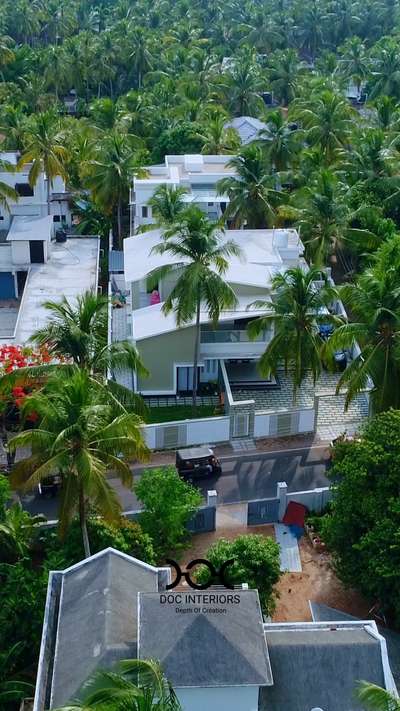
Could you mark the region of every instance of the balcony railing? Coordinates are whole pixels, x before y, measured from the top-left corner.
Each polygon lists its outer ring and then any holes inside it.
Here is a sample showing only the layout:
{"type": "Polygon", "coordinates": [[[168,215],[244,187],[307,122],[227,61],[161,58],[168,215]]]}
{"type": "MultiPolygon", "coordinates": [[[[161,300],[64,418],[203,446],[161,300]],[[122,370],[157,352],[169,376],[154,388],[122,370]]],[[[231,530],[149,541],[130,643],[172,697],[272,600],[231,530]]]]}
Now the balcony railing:
{"type": "Polygon", "coordinates": [[[242,329],[226,330],[213,330],[201,329],[201,343],[244,343],[253,341],[256,342],[266,342],[270,339],[271,331],[265,330],[254,339],[250,339],[247,330],[242,329]]]}

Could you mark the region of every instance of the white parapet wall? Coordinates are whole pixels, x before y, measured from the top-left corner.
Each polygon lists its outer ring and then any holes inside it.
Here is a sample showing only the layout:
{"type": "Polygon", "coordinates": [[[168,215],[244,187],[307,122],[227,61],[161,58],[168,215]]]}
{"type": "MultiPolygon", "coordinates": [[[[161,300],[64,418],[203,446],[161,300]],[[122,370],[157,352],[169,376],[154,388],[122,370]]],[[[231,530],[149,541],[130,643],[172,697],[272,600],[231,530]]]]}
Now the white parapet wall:
{"type": "Polygon", "coordinates": [[[256,412],[254,416],[254,438],[272,437],[293,435],[313,432],[315,428],[315,408],[310,408],[285,410],[274,412],[270,411],[266,412],[256,412]]]}
{"type": "Polygon", "coordinates": [[[207,418],[195,419],[145,425],[143,428],[144,436],[148,447],[153,450],[158,449],[164,449],[196,445],[228,442],[230,437],[230,420],[229,416],[221,416],[207,418]]]}

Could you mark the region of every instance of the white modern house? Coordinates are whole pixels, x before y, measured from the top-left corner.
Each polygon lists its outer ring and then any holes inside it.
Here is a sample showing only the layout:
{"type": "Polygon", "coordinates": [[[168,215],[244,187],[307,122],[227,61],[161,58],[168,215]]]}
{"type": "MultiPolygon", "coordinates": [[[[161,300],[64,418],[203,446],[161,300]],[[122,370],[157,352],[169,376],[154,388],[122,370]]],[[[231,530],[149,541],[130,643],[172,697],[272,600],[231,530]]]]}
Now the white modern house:
{"type": "MultiPolygon", "coordinates": [[[[160,267],[174,263],[174,258],[166,253],[162,255],[153,253],[154,247],[160,243],[162,236],[161,230],[157,229],[124,239],[124,274],[111,276],[111,286],[114,292],[119,290],[118,284],[122,284],[121,289],[127,291],[125,311],[126,325],[122,336],[132,338],[152,375],[146,379],[134,378],[134,389],[144,395],[173,395],[191,391],[193,378],[193,355],[195,332],[193,322],[177,330],[174,314],[164,315],[163,306],[179,275],[179,268],[174,275],[160,279],[155,285],[151,273],[160,267]]],[[[272,335],[270,331],[264,333],[255,341],[250,340],[246,328],[249,321],[261,312],[248,307],[257,299],[268,298],[274,274],[291,266],[303,263],[302,256],[303,246],[295,230],[229,230],[224,233],[223,240],[233,240],[241,249],[242,257],[231,257],[228,271],[224,277],[234,290],[238,302],[234,311],[222,311],[217,329],[213,328],[205,308],[201,311],[200,380],[204,382],[217,379],[221,359],[230,364],[241,363],[244,379],[247,362],[249,382],[255,377],[254,364],[262,353],[272,335]]],[[[122,315],[121,309],[114,309],[113,314],[120,324],[122,315]]]]}
{"type": "MultiPolygon", "coordinates": [[[[325,440],[344,432],[355,432],[369,413],[368,396],[361,392],[345,412],[345,394],[335,395],[339,374],[323,370],[316,385],[310,375],[305,378],[294,402],[292,376],[281,368],[275,377],[265,378],[260,375],[258,362],[273,334],[272,327],[263,331],[254,341],[249,338],[247,328],[248,322],[263,313],[251,306],[256,300],[269,300],[273,276],[294,266],[308,267],[303,257],[303,246],[297,232],[291,229],[251,230],[227,230],[221,238],[235,241],[241,247],[242,257],[231,257],[225,277],[237,296],[237,306],[233,311],[221,311],[218,326],[214,329],[205,307],[201,307],[200,319],[201,323],[199,373],[199,395],[218,392],[219,396],[203,404],[218,405],[223,415],[205,420],[177,421],[170,425],[148,425],[145,430],[147,444],[153,449],[231,441],[242,438],[258,438],[293,435],[317,431],[325,440]]],[[[179,275],[179,269],[154,283],[153,271],[176,261],[167,253],[160,255],[153,251],[163,238],[160,229],[153,229],[124,239],[124,252],[111,252],[109,293],[112,298],[109,339],[115,342],[129,339],[135,344],[151,375],[145,379],[131,371],[117,372],[113,375],[117,381],[145,397],[151,407],[189,404],[193,381],[193,360],[195,337],[194,320],[177,329],[174,312],[165,316],[163,306],[179,275]]],[[[336,301],[328,307],[333,314],[345,315],[342,302],[336,301]]],[[[352,350],[339,355],[345,364],[354,357],[352,350]]]]}
{"type": "Polygon", "coordinates": [[[137,658],[159,660],[166,676],[173,686],[184,711],[358,711],[363,711],[355,693],[357,682],[361,679],[380,685],[397,695],[385,640],[373,620],[343,619],[338,611],[326,622],[273,623],[264,621],[257,591],[242,586],[229,590],[220,586],[200,592],[189,588],[167,591],[171,576],[170,568],[157,568],[110,548],[94,555],[65,570],[50,572],[33,711],[45,711],[58,708],[76,697],[87,678],[99,669],[111,670],[119,660],[137,658]]]}
{"type": "MultiPolygon", "coordinates": [[[[47,196],[47,177],[42,170],[34,187],[30,186],[28,177],[30,168],[29,164],[18,170],[16,168],[20,155],[16,152],[1,152],[0,161],[11,167],[12,171],[2,169],[0,164],[0,180],[16,190],[19,197],[17,201],[8,199],[8,210],[0,206],[0,230],[8,229],[14,216],[22,217],[44,217],[48,215],[47,196]]],[[[62,178],[57,176],[50,187],[50,210],[57,227],[71,226],[70,195],[62,178]]]]}
{"type": "Polygon", "coordinates": [[[183,187],[188,191],[183,200],[189,204],[196,205],[205,211],[211,219],[217,219],[222,215],[229,200],[227,196],[217,195],[216,185],[221,178],[236,175],[228,165],[233,156],[225,155],[166,155],[164,164],[146,167],[147,175],[143,178],[134,178],[130,198],[131,222],[131,235],[140,226],[154,223],[151,208],[147,203],[161,183],[176,187],[183,187]]]}

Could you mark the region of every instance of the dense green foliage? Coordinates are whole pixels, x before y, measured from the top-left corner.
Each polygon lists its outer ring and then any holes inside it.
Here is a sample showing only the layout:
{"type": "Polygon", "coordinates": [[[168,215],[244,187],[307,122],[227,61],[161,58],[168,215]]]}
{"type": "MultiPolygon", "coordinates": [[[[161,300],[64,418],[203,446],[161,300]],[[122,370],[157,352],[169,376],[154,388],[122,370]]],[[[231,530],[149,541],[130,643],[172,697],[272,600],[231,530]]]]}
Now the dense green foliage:
{"type": "Polygon", "coordinates": [[[230,117],[249,114],[265,121],[269,129],[260,136],[259,149],[253,146],[238,159],[244,184],[230,186],[232,218],[240,224],[246,216],[250,224],[301,223],[310,254],[326,254],[339,247],[339,260],[349,266],[366,246],[366,236],[343,246],[349,228],[362,229],[382,239],[391,228],[384,219],[400,220],[396,196],[399,185],[397,128],[399,124],[399,17],[397,0],[346,0],[338,4],[331,0],[243,2],[232,0],[220,6],[217,2],[159,0],[155,2],[120,0],[66,0],[61,4],[52,0],[5,0],[0,9],[0,124],[6,148],[22,150],[23,162],[34,157],[33,183],[38,159],[43,158],[51,175],[66,175],[71,188],[87,197],[83,190],[91,189],[92,208],[114,223],[115,233],[120,239],[127,226],[128,190],[133,173],[139,174],[148,162],[161,162],[166,153],[198,152],[237,153],[238,136],[223,125],[230,117]],[[344,93],[350,82],[360,91],[365,88],[370,102],[366,111],[353,110],[344,93]],[[76,113],[71,117],[63,98],[71,91],[77,92],[76,113]],[[264,104],[261,93],[271,91],[285,111],[264,104]]]}
{"type": "MultiPolygon", "coordinates": [[[[273,538],[254,534],[240,536],[232,541],[220,539],[209,548],[205,557],[219,570],[225,561],[232,560],[236,561],[226,569],[225,578],[232,585],[248,584],[249,588],[258,590],[262,607],[265,614],[271,614],[275,607],[275,596],[274,587],[280,576],[280,565],[279,546],[273,538]]],[[[209,571],[206,567],[198,569],[197,578],[200,583],[205,583],[209,578],[209,571]]]]}
{"type": "Polygon", "coordinates": [[[399,497],[400,477],[400,411],[388,411],[377,416],[367,425],[360,441],[339,443],[335,448],[334,464],[332,475],[334,482],[338,476],[331,512],[324,519],[322,533],[325,541],[334,554],[335,564],[342,579],[348,584],[356,587],[400,624],[400,501],[399,497]]]}
{"type": "MultiPolygon", "coordinates": [[[[139,524],[122,517],[115,524],[111,524],[98,517],[90,516],[88,520],[88,533],[92,555],[106,548],[111,547],[151,564],[155,564],[155,557],[153,544],[149,535],[143,532],[139,524]]],[[[79,522],[75,519],[72,524],[65,539],[61,545],[55,529],[43,531],[39,539],[40,546],[44,548],[48,556],[57,558],[59,567],[65,568],[85,558],[79,522]]]]}
{"type": "Polygon", "coordinates": [[[202,497],[198,489],[181,479],[174,466],[147,470],[143,473],[134,487],[137,497],[144,505],[144,511],[140,514],[139,521],[144,531],[151,536],[158,558],[161,560],[170,553],[177,551],[186,545],[190,538],[186,525],[202,502],[202,497]]]}

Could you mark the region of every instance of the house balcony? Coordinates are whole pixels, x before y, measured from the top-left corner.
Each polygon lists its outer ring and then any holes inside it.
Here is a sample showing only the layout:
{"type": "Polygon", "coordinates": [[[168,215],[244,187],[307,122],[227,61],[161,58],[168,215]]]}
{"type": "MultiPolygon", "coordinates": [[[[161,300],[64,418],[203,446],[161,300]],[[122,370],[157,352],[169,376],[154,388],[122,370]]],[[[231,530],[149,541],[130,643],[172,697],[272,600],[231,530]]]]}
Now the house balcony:
{"type": "Polygon", "coordinates": [[[225,329],[221,328],[214,330],[207,328],[201,329],[200,353],[203,358],[217,357],[220,358],[249,358],[258,356],[262,354],[272,337],[272,330],[264,330],[255,340],[251,340],[246,329],[225,329]]]}

